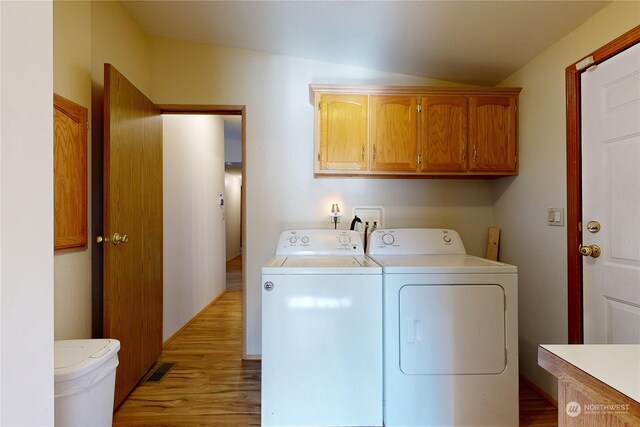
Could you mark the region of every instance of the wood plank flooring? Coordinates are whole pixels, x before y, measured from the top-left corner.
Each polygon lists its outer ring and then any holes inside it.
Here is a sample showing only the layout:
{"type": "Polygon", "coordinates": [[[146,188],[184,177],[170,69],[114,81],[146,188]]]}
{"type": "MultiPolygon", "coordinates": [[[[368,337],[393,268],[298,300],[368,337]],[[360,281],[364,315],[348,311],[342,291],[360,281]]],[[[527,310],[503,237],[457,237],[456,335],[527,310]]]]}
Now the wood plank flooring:
{"type": "Polygon", "coordinates": [[[241,290],[242,284],[242,255],[239,256],[227,262],[226,267],[226,290],[229,291],[237,290],[241,290]]]}
{"type": "Polygon", "coordinates": [[[160,361],[176,362],[175,366],[160,383],[144,383],[136,387],[114,415],[114,426],[140,425],[149,426],[180,426],[192,425],[215,426],[260,426],[260,361],[242,361],[241,356],[241,291],[229,291],[203,312],[166,346],[160,357],[160,361]]]}
{"type": "MultiPolygon", "coordinates": [[[[235,427],[260,425],[260,384],[261,378],[260,361],[241,361],[241,321],[242,293],[237,289],[226,293],[206,309],[165,347],[159,361],[176,362],[175,366],[160,383],[147,383],[137,386],[114,415],[114,426],[216,426],[235,427]]],[[[557,427],[557,409],[545,400],[525,383],[520,381],[520,426],[541,427],[557,427]]],[[[241,267],[241,259],[234,264],[241,267]]]]}

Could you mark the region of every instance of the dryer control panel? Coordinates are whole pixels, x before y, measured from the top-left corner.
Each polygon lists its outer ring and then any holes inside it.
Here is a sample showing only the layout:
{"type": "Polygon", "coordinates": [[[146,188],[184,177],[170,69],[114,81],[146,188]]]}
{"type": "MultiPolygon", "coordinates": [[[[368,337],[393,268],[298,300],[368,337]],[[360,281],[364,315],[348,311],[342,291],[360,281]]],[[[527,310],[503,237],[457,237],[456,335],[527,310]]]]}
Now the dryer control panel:
{"type": "Polygon", "coordinates": [[[466,251],[459,235],[456,231],[448,229],[414,228],[404,228],[400,229],[379,229],[374,231],[371,235],[367,254],[374,255],[436,255],[440,254],[447,255],[465,255],[466,251]]]}
{"type": "Polygon", "coordinates": [[[276,256],[307,255],[364,255],[364,251],[360,236],[356,231],[344,230],[320,229],[312,229],[308,230],[288,230],[281,233],[276,252],[276,256]]]}

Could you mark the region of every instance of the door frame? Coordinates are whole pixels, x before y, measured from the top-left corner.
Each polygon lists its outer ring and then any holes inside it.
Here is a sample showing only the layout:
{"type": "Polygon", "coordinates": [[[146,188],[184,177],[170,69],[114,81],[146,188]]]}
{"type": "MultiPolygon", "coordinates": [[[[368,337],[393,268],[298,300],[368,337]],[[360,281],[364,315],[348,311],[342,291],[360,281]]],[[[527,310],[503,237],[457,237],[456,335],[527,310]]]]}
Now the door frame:
{"type": "Polygon", "coordinates": [[[241,285],[243,294],[242,303],[242,359],[247,359],[246,325],[247,313],[247,296],[246,287],[248,248],[246,242],[246,226],[247,222],[246,217],[246,113],[246,106],[238,105],[206,105],[184,104],[157,104],[160,109],[162,114],[199,114],[222,115],[237,115],[241,116],[241,150],[242,174],[241,197],[241,238],[241,245],[243,249],[244,262],[242,264],[242,272],[241,285]]]}
{"type": "Polygon", "coordinates": [[[565,69],[566,91],[566,146],[567,190],[567,263],[568,285],[568,344],[583,344],[583,339],[583,287],[582,257],[577,249],[582,240],[581,222],[582,218],[581,121],[581,74],[592,65],[596,65],[640,42],[640,26],[636,26],[627,32],[576,62],[570,65],[565,69]]]}

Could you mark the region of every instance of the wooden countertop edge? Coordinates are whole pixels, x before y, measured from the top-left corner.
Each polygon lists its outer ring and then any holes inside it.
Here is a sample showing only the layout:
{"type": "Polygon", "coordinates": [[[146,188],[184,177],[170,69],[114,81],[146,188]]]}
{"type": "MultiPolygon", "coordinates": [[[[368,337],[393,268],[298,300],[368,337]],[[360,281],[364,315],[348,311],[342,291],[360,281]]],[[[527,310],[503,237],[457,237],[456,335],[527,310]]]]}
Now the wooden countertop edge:
{"type": "Polygon", "coordinates": [[[575,389],[594,402],[605,405],[608,404],[629,405],[629,411],[626,413],[620,413],[616,414],[618,418],[630,421],[637,421],[640,416],[640,403],[596,378],[541,346],[538,346],[538,364],[544,369],[551,373],[561,381],[570,383],[575,389]]]}

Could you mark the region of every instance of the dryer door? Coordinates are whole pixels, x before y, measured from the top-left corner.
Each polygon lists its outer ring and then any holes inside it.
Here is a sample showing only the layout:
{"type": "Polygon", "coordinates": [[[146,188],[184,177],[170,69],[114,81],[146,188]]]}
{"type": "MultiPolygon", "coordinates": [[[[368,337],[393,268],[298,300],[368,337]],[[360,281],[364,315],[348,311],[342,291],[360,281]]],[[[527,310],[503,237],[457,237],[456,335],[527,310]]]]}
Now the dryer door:
{"type": "Polygon", "coordinates": [[[500,285],[406,285],[401,288],[399,296],[400,358],[400,367],[402,372],[408,375],[500,374],[506,366],[505,319],[505,291],[500,285]]]}

